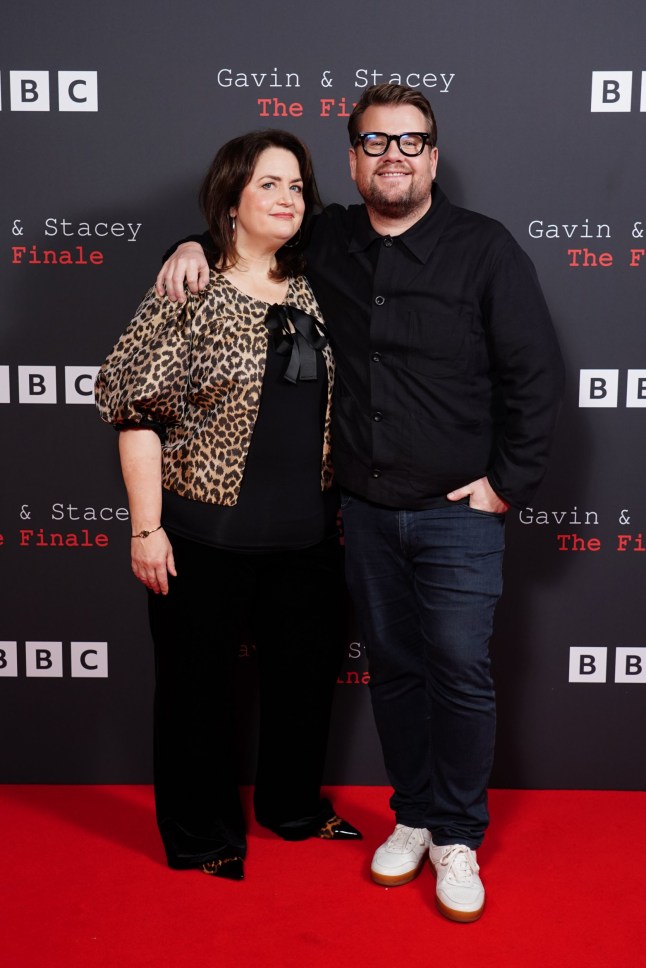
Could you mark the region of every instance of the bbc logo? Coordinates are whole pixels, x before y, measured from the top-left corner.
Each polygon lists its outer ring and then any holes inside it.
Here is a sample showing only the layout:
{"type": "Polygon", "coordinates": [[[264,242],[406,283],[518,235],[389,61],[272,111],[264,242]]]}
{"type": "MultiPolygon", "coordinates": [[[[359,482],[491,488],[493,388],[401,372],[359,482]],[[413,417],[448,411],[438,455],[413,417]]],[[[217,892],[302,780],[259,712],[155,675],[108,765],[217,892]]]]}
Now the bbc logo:
{"type": "MultiPolygon", "coordinates": [[[[608,666],[608,649],[604,647],[571,647],[569,659],[569,683],[603,683],[607,682],[608,666]]],[[[646,648],[636,648],[616,647],[615,654],[614,682],[624,684],[646,684],[646,648]]]]}
{"type": "MultiPolygon", "coordinates": [[[[18,402],[22,404],[56,404],[58,396],[57,391],[57,367],[53,365],[18,365],[18,402]]],[[[64,385],[65,403],[70,404],[94,404],[94,384],[99,368],[98,364],[88,366],[64,366],[64,385]]],[[[11,403],[10,367],[3,364],[0,368],[0,403],[11,403]]]]}
{"type": "MultiPolygon", "coordinates": [[[[632,105],[633,71],[592,71],[591,101],[591,112],[631,112],[632,105]]],[[[639,110],[642,112],[646,111],[646,71],[642,71],[641,78],[641,96],[639,110]]]]}
{"type": "MultiPolygon", "coordinates": [[[[579,387],[579,407],[617,408],[619,398],[619,369],[581,369],[579,387]]],[[[633,408],[646,407],[646,369],[628,369],[627,374],[625,404],[626,408],[633,408]]]]}
{"type": "MultiPolygon", "coordinates": [[[[9,96],[10,110],[16,112],[46,112],[56,109],[51,107],[50,71],[27,70],[27,71],[9,71],[9,96]]],[[[96,71],[57,71],[58,112],[98,112],[98,76],[96,71]]],[[[0,111],[3,106],[0,95],[0,111]]]]}
{"type": "MultiPolygon", "coordinates": [[[[50,641],[25,641],[24,660],[25,676],[32,678],[63,678],[63,643],[50,641]]],[[[70,677],[75,678],[108,678],[108,642],[71,642],[69,655],[70,663],[70,677]]],[[[14,641],[0,642],[0,677],[18,677],[18,643],[14,641]]]]}

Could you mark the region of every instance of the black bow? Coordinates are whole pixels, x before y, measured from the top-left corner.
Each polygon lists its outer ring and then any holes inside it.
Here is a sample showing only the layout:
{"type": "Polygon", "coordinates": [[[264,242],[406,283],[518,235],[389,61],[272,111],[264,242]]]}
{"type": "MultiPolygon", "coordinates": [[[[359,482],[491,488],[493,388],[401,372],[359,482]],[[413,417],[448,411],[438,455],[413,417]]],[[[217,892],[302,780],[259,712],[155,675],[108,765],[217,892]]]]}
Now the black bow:
{"type": "Polygon", "coordinates": [[[299,379],[305,381],[315,381],[317,377],[316,351],[322,349],[327,343],[327,338],[322,324],[312,316],[292,306],[275,304],[270,307],[264,322],[273,338],[275,351],[282,356],[290,355],[290,359],[283,378],[292,383],[296,383],[299,379]]]}

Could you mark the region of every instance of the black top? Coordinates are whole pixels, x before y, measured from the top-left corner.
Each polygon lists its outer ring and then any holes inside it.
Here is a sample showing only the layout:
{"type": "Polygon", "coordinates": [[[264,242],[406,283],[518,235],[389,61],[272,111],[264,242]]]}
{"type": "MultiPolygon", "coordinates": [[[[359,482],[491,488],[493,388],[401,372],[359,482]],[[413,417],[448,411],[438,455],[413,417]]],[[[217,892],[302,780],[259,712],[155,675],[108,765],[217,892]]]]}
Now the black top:
{"type": "Polygon", "coordinates": [[[327,373],[321,352],[316,350],[316,380],[286,381],[284,375],[291,358],[276,351],[274,341],[268,337],[268,351],[260,406],[246,461],[241,489],[236,506],[230,507],[189,500],[169,490],[163,490],[162,521],[166,529],[201,543],[232,550],[257,551],[304,548],[316,544],[336,531],[337,488],[321,491],[321,454],[327,394],[327,373]]]}
{"type": "MultiPolygon", "coordinates": [[[[431,209],[403,235],[383,238],[372,228],[365,206],[331,206],[315,219],[307,252],[307,275],[326,321],[337,363],[334,397],[332,442],[336,479],[343,487],[375,503],[393,507],[419,509],[437,505],[446,493],[486,475],[497,494],[511,505],[525,506],[544,474],[562,389],[563,365],[550,317],[531,261],[500,222],[452,205],[435,183],[431,209]]],[[[208,248],[208,234],[199,239],[208,248]]]]}

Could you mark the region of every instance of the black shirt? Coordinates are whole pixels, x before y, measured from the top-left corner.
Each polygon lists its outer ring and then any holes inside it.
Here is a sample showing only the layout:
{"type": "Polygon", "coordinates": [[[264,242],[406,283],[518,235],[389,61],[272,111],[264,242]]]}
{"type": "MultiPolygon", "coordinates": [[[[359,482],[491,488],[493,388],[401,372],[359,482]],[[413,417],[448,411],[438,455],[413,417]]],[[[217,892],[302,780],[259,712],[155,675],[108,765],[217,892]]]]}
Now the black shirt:
{"type": "Polygon", "coordinates": [[[433,506],[448,492],[486,475],[497,494],[512,505],[524,506],[543,476],[562,386],[563,366],[550,317],[531,262],[500,222],[454,206],[434,184],[432,207],[419,221],[399,237],[380,236],[371,226],[365,206],[330,206],[316,219],[307,252],[307,274],[328,327],[337,363],[332,432],[334,470],[340,485],[370,501],[388,506],[413,509],[433,506]]]}

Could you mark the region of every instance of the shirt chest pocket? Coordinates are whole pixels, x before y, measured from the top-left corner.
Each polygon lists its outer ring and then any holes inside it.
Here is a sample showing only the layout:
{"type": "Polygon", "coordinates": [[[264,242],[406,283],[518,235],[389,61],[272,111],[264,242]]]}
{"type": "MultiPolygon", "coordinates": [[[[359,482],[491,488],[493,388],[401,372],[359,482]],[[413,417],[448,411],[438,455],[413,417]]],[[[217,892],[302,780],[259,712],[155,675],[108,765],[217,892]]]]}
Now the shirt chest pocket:
{"type": "Polygon", "coordinates": [[[416,312],[411,310],[406,319],[406,356],[407,366],[412,370],[435,379],[446,379],[470,373],[473,340],[471,318],[467,315],[416,312]]]}

